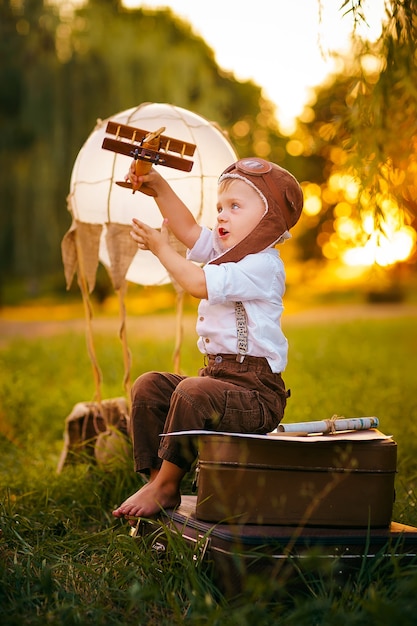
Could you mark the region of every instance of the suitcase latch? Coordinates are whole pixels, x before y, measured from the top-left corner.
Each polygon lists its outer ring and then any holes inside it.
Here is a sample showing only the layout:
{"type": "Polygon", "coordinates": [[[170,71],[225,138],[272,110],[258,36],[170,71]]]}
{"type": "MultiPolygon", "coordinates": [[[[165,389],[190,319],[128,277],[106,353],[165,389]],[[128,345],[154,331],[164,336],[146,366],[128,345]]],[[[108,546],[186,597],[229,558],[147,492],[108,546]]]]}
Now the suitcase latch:
{"type": "Polygon", "coordinates": [[[193,556],[193,561],[196,567],[200,565],[204,561],[206,554],[209,549],[211,541],[211,538],[206,535],[198,535],[196,547],[193,556]]]}
{"type": "Polygon", "coordinates": [[[196,493],[198,491],[199,475],[200,469],[198,463],[195,469],[195,473],[191,488],[192,492],[192,493],[196,493]]]}

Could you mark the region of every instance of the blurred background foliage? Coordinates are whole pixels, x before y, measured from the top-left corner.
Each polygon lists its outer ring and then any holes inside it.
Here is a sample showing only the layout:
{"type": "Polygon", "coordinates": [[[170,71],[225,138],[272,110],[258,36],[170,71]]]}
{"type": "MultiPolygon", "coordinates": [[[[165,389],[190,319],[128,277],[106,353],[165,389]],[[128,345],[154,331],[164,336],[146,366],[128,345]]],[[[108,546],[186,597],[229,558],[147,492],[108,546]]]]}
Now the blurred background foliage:
{"type": "Polygon", "coordinates": [[[105,118],[144,102],[166,102],[191,110],[216,123],[226,130],[240,157],[255,154],[288,168],[302,182],[305,194],[305,212],[294,233],[294,242],[283,253],[289,269],[289,282],[328,284],[323,278],[340,285],[342,280],[365,280],[369,298],[403,299],[403,285],[415,280],[417,192],[417,0],[392,0],[386,3],[386,20],[380,40],[370,43],[355,36],[355,25],[361,18],[361,1],[341,1],[340,19],[352,19],[352,54],[339,60],[338,73],[313,92],[290,136],[281,132],[274,105],[263,97],[261,87],[249,81],[240,82],[217,66],[213,50],[170,10],[125,9],[119,0],[89,0],[82,6],[38,0],[0,0],[0,306],[13,303],[13,286],[20,285],[19,297],[23,299],[41,295],[46,289],[58,294],[65,289],[59,244],[71,221],[65,205],[74,160],[99,118],[105,118]]]}

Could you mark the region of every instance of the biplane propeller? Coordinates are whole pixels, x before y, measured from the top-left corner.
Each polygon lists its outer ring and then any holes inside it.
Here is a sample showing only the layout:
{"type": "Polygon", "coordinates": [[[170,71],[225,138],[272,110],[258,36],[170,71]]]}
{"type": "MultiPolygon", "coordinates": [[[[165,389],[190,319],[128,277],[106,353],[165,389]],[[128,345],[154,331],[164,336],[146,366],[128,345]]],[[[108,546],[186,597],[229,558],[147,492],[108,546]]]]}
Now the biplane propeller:
{"type": "MultiPolygon", "coordinates": [[[[193,166],[193,161],[184,157],[193,157],[196,146],[190,143],[162,135],[165,130],[164,126],[153,132],[109,121],[105,132],[112,135],[116,138],[104,137],[102,148],[131,157],[136,161],[136,175],[142,175],[148,173],[153,165],[162,165],[183,171],[190,172],[193,166]]],[[[117,181],[117,185],[127,188],[132,189],[133,193],[138,190],[148,195],[155,196],[155,192],[145,185],[133,186],[131,182],[117,181]]]]}

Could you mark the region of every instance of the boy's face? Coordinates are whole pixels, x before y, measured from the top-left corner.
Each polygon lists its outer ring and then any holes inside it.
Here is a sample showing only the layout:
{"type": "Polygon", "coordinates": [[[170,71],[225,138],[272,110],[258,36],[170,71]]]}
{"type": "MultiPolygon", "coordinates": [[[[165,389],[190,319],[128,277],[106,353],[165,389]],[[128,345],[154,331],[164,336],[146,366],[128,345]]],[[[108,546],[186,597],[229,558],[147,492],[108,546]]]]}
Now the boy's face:
{"type": "Polygon", "coordinates": [[[217,207],[218,214],[217,219],[217,233],[221,248],[226,250],[238,244],[248,235],[253,231],[264,215],[266,210],[265,204],[259,194],[246,183],[244,181],[236,179],[229,179],[228,183],[222,185],[219,189],[217,207]]]}

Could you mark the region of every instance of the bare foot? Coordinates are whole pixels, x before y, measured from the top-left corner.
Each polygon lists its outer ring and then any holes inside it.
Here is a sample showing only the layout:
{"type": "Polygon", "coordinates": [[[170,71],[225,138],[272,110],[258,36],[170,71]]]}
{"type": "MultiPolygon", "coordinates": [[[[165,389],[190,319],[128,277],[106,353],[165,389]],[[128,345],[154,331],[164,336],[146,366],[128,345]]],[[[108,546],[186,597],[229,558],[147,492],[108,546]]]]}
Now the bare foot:
{"type": "Polygon", "coordinates": [[[150,517],[156,514],[162,509],[167,509],[174,508],[180,504],[181,498],[180,492],[176,487],[174,488],[170,485],[159,486],[153,480],[145,485],[131,496],[116,509],[113,512],[113,516],[118,517],[130,516],[137,517],[150,517]]]}

